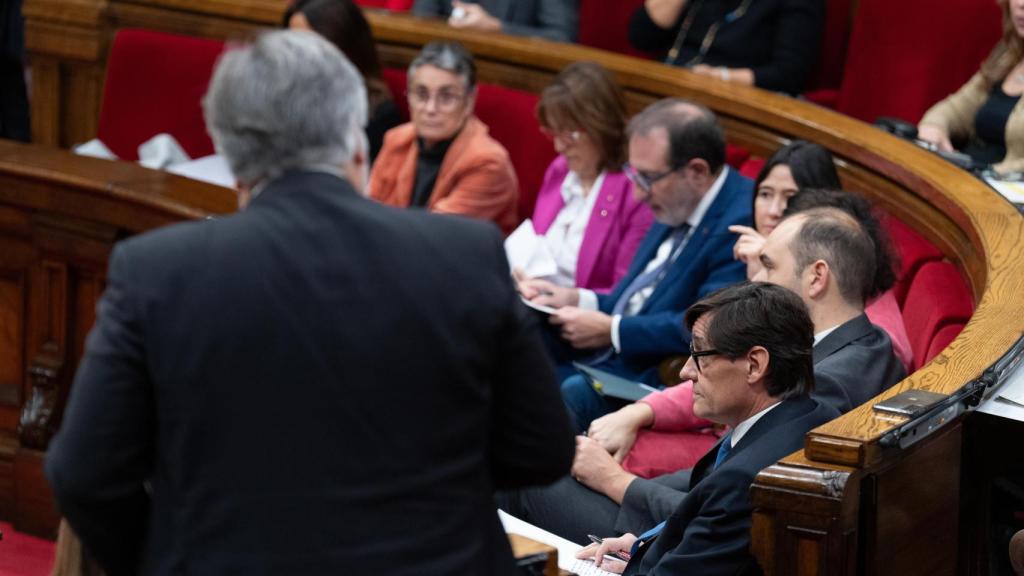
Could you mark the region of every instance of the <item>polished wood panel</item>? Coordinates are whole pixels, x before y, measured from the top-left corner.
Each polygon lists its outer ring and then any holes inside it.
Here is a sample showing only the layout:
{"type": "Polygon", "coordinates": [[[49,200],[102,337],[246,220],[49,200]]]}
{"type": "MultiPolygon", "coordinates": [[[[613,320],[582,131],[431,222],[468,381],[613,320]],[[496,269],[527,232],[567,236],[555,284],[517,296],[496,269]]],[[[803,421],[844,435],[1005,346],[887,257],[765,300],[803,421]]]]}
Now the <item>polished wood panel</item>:
{"type": "Polygon", "coordinates": [[[0,515],[12,519],[19,530],[53,537],[57,516],[40,467],[49,441],[57,429],[73,375],[95,316],[94,307],[102,291],[106,262],[114,242],[126,236],[179,221],[234,211],[237,202],[231,191],[125,163],[78,157],[59,150],[0,141],[0,515]]]}
{"type": "MultiPolygon", "coordinates": [[[[441,38],[460,40],[477,56],[481,81],[537,92],[565,65],[576,60],[597,60],[609,68],[624,87],[632,111],[666,95],[689,98],[711,107],[721,119],[730,141],[763,156],[790,139],[801,138],[818,142],[836,154],[845,186],[863,193],[931,240],[961,270],[977,301],[977,312],[959,337],[934,360],[879,398],[915,387],[950,393],[979,375],[1024,332],[1017,296],[1024,288],[1021,216],[995,193],[969,175],[930,154],[856,120],[788,97],[698,76],[652,62],[539,40],[453,30],[440,22],[376,13],[369,15],[386,66],[404,67],[424,43],[441,38]]],[[[963,434],[964,418],[945,425],[941,432],[908,450],[884,449],[877,440],[902,420],[874,414],[871,402],[807,435],[806,448],[762,472],[752,490],[755,503],[754,550],[768,574],[882,574],[894,565],[912,575],[972,564],[963,554],[977,554],[950,541],[950,533],[964,534],[971,524],[956,512],[972,488],[959,480],[960,452],[970,453],[963,434]]],[[[277,25],[285,0],[25,0],[30,50],[34,67],[33,128],[37,142],[68,145],[94,133],[100,94],[89,86],[101,77],[110,40],[118,27],[136,26],[217,38],[242,38],[256,29],[277,25]]],[[[119,173],[120,167],[102,170],[119,183],[109,191],[83,190],[75,174],[97,179],[93,164],[53,164],[41,171],[0,159],[0,207],[14,199],[23,209],[98,224],[97,235],[115,230],[117,235],[147,229],[167,219],[198,217],[208,208],[188,184],[154,173],[119,173]],[[163,191],[158,200],[139,193],[152,186],[163,191]],[[20,185],[21,194],[10,192],[6,182],[20,185]]],[[[100,290],[102,270],[86,266],[94,290],[100,290]]],[[[3,439],[0,435],[0,490],[3,486],[3,439]]],[[[86,318],[68,329],[76,341],[86,318]]],[[[68,298],[76,302],[96,297],[79,295],[73,287],[68,298]]],[[[81,265],[68,277],[81,278],[81,265]]],[[[65,343],[64,354],[78,347],[65,343]]]]}

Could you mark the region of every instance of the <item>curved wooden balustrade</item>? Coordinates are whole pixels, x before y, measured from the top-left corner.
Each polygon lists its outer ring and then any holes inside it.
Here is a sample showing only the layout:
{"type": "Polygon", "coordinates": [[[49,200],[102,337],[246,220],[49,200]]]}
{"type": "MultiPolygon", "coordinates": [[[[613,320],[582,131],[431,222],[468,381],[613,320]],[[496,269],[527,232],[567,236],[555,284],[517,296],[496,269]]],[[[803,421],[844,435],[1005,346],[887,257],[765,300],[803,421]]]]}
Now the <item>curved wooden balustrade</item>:
{"type": "MultiPolygon", "coordinates": [[[[853,119],[787,97],[704,78],[654,63],[570,45],[454,30],[442,23],[375,12],[369,16],[386,66],[405,66],[424,43],[443,38],[461,40],[476,56],[481,81],[538,92],[564,65],[576,60],[597,60],[613,71],[625,90],[633,112],[663,96],[679,96],[703,103],[717,112],[731,141],[764,156],[792,138],[816,141],[836,154],[845,187],[868,195],[875,203],[921,232],[961,269],[977,300],[977,311],[960,336],[934,360],[880,397],[889,397],[912,387],[951,393],[979,375],[1024,332],[1024,320],[1017,312],[1017,296],[1024,288],[1024,261],[1020,252],[1024,221],[1011,205],[974,178],[926,152],[853,119]]],[[[968,562],[956,542],[962,529],[957,503],[963,501],[960,467],[971,450],[964,448],[963,418],[907,451],[881,448],[877,439],[902,420],[875,415],[869,403],[807,435],[806,448],[761,473],[753,488],[755,502],[754,549],[769,574],[949,573],[968,562]]],[[[240,38],[255,28],[276,25],[285,0],[25,0],[29,44],[34,68],[33,125],[37,142],[65,145],[93,136],[106,49],[117,27],[140,27],[219,38],[240,38]],[[68,88],[75,88],[78,99],[69,99],[68,88]]],[[[184,184],[167,181],[168,195],[184,184]]],[[[195,196],[177,198],[190,205],[195,196]]],[[[15,168],[2,163],[0,173],[15,168]]]]}

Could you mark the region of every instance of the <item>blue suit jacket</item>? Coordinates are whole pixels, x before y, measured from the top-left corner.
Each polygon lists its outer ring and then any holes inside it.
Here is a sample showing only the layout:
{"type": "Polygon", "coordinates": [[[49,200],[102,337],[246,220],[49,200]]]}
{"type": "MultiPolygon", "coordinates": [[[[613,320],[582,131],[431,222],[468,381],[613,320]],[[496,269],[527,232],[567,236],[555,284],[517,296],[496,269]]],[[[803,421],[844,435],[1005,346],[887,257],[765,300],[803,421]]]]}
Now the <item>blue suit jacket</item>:
{"type": "MultiPolygon", "coordinates": [[[[604,365],[611,371],[648,380],[658,362],[668,356],[688,353],[690,336],[683,324],[683,315],[688,307],[710,292],[746,279],[746,269],[743,263],[734,259],[732,249],[738,236],[728,230],[729,225],[740,224],[750,226],[752,222],[752,181],[730,169],[721,190],[678,257],[637,314],[623,317],[619,325],[620,354],[604,365]]],[[[634,279],[642,272],[673,228],[655,222],[635,254],[628,272],[611,294],[598,296],[600,310],[610,314],[619,297],[634,279]]]]}
{"type": "Polygon", "coordinates": [[[759,419],[732,449],[725,461],[716,469],[709,471],[716,458],[720,441],[694,466],[689,493],[668,520],[661,534],[652,542],[640,548],[625,570],[626,575],[698,574],[704,576],[751,574],[761,574],[760,568],[750,552],[752,513],[750,487],[755,477],[761,470],[802,447],[806,432],[840,415],[834,408],[807,397],[801,397],[784,401],[759,419]]]}

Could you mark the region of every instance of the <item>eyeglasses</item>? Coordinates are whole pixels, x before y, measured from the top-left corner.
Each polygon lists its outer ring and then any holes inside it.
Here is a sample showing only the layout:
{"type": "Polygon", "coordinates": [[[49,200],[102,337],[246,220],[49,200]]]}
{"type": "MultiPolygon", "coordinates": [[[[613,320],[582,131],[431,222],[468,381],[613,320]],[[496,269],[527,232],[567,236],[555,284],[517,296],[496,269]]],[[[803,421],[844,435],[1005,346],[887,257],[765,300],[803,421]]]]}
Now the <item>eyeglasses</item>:
{"type": "Polygon", "coordinates": [[[426,107],[432,99],[433,99],[438,110],[445,112],[453,112],[463,101],[466,94],[452,92],[441,90],[433,94],[425,88],[406,91],[406,96],[411,107],[422,108],[426,107]]]}
{"type": "Polygon", "coordinates": [[[582,136],[582,132],[579,130],[556,132],[542,126],[541,131],[546,137],[563,145],[570,145],[579,142],[582,136]]]}
{"type": "Polygon", "coordinates": [[[689,346],[690,356],[693,360],[699,374],[702,370],[700,358],[703,357],[722,354],[718,350],[714,349],[704,350],[699,351],[694,349],[692,341],[689,346]]]}
{"type": "Polygon", "coordinates": [[[628,163],[622,165],[622,170],[629,180],[646,193],[650,194],[654,184],[680,169],[681,166],[674,167],[660,173],[653,173],[640,171],[628,163]]]}

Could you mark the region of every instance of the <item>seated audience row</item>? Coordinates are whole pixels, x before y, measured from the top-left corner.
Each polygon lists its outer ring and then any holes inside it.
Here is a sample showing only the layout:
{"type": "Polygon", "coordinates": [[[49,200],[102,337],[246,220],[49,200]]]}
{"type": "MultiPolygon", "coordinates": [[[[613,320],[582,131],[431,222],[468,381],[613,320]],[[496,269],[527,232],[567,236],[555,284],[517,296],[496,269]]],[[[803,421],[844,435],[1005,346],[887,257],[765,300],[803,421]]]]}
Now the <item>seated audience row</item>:
{"type": "Polygon", "coordinates": [[[563,393],[581,431],[586,430],[592,420],[618,407],[596,393],[585,378],[575,373],[572,361],[583,361],[608,372],[660,386],[656,365],[667,356],[686,353],[690,335],[682,328],[682,313],[696,300],[714,290],[743,280],[744,265],[732,257],[733,236],[728,226],[751,223],[752,183],[725,165],[725,137],[712,111],[686,101],[666,99],[647,108],[631,120],[628,130],[630,162],[625,169],[639,198],[649,205],[657,222],[650,228],[625,275],[610,294],[598,294],[590,290],[562,287],[540,279],[521,283],[522,294],[537,303],[558,308],[549,318],[561,337],[548,338],[563,379],[563,393]]]}
{"type": "MultiPolygon", "coordinates": [[[[667,518],[683,499],[691,478],[687,469],[714,443],[714,436],[691,430],[696,427],[712,427],[696,408],[700,393],[693,381],[670,388],[666,398],[650,398],[593,422],[588,437],[579,436],[572,474],[549,488],[510,495],[504,503],[510,511],[564,536],[575,539],[587,533],[635,532],[667,518]],[[635,457],[632,465],[656,469],[662,474],[648,481],[620,467],[616,460],[629,452],[637,431],[635,413],[643,419],[662,420],[667,433],[657,447],[635,457]]],[[[827,194],[820,206],[785,219],[769,236],[760,256],[764,266],[756,278],[780,285],[796,292],[809,310],[815,333],[813,364],[816,384],[812,396],[841,413],[884,390],[906,375],[893,353],[891,343],[885,332],[870,323],[862,311],[874,277],[875,245],[869,227],[827,194]]]]}
{"type": "MultiPolygon", "coordinates": [[[[825,19],[825,0],[731,0],[724,2],[701,0],[647,0],[636,11],[628,25],[628,40],[637,49],[655,54],[667,64],[688,67],[697,73],[739,83],[792,94],[801,92],[815,65],[825,19]]],[[[578,22],[578,3],[574,0],[485,0],[474,2],[455,0],[416,0],[411,10],[415,15],[444,17],[452,27],[541,37],[566,42],[576,41],[578,22]]]]}

